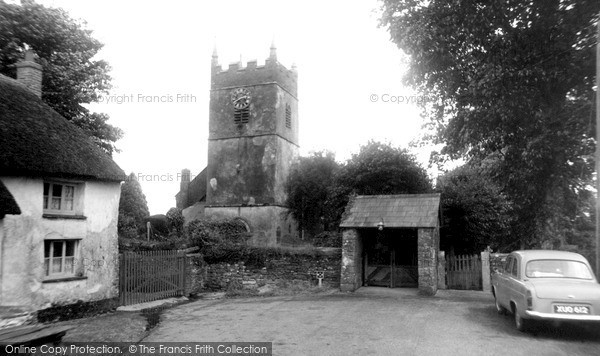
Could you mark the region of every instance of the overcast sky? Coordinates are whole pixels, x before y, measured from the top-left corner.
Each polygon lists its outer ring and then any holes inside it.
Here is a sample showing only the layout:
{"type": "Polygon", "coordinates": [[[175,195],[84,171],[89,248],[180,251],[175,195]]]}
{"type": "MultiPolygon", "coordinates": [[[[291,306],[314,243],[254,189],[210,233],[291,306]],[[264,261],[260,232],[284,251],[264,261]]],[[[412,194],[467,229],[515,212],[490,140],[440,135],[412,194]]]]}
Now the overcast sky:
{"type": "MultiPolygon", "coordinates": [[[[164,213],[175,204],[175,195],[179,188],[178,174],[182,168],[189,168],[195,175],[206,166],[207,158],[208,116],[211,54],[216,40],[220,63],[226,68],[229,63],[257,59],[260,65],[267,58],[271,42],[274,37],[279,61],[289,68],[295,63],[299,73],[299,113],[301,154],[324,149],[334,151],[338,160],[343,161],[370,139],[385,141],[405,147],[419,135],[421,121],[414,91],[402,86],[401,79],[406,68],[404,55],[389,39],[389,34],[382,28],[378,28],[378,0],[346,1],[337,0],[317,1],[192,1],[42,0],[44,4],[65,9],[75,18],[84,19],[96,38],[106,44],[98,57],[107,60],[112,67],[113,89],[103,102],[91,105],[91,110],[108,114],[112,124],[124,130],[126,136],[116,144],[121,151],[113,157],[124,171],[138,175],[152,214],[164,213]],[[148,101],[149,97],[161,96],[172,102],[148,101]]],[[[429,151],[414,152],[426,169],[429,151]]]]}

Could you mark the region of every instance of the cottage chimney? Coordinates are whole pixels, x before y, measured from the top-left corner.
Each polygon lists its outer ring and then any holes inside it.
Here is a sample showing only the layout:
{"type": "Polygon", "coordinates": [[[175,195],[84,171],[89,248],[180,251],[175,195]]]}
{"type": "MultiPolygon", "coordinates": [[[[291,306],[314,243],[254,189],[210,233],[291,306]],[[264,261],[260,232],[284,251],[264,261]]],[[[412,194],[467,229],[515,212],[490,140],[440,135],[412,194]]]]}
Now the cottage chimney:
{"type": "Polygon", "coordinates": [[[36,95],[41,98],[42,92],[42,65],[35,63],[34,54],[33,50],[25,50],[25,59],[21,61],[16,64],[17,70],[17,80],[24,85],[31,91],[36,95]]]}

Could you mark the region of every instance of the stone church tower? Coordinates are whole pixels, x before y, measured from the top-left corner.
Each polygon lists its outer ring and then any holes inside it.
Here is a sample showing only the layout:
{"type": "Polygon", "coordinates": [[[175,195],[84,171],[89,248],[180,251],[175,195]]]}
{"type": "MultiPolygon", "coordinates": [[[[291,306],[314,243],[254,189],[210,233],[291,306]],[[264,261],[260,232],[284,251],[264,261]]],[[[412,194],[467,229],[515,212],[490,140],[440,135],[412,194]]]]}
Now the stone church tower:
{"type": "Polygon", "coordinates": [[[256,61],[249,61],[245,67],[241,63],[231,64],[227,70],[221,69],[215,49],[212,57],[208,149],[208,165],[206,171],[206,199],[204,210],[205,216],[226,217],[240,217],[246,221],[254,237],[252,244],[273,246],[291,239],[298,238],[296,223],[286,214],[284,186],[290,171],[290,166],[298,154],[298,123],[297,72],[294,66],[289,70],[277,61],[276,49],[273,44],[264,66],[258,66],[256,61]]]}

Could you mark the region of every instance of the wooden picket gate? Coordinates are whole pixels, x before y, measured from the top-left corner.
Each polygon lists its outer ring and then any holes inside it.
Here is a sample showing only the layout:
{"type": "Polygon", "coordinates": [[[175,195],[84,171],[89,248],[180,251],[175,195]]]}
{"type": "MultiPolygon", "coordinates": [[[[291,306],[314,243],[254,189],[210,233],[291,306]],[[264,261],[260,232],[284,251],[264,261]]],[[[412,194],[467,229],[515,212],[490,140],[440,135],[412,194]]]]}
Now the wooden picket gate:
{"type": "Polygon", "coordinates": [[[449,255],[446,259],[446,270],[447,286],[449,289],[478,290],[482,290],[482,268],[480,256],[476,254],[474,255],[449,255]]]}
{"type": "Polygon", "coordinates": [[[127,305],[151,301],[176,296],[183,295],[185,291],[185,275],[186,259],[184,251],[159,251],[125,252],[119,255],[120,266],[119,275],[119,292],[121,305],[127,305]]]}

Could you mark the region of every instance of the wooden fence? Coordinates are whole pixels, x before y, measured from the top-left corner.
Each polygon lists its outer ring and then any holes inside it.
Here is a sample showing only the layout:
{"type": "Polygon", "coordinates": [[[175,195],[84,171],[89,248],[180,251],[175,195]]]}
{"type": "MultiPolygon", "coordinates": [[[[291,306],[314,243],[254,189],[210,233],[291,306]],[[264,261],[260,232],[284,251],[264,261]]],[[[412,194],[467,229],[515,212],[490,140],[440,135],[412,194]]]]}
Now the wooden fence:
{"type": "Polygon", "coordinates": [[[119,276],[119,292],[121,305],[127,305],[151,301],[176,296],[183,295],[185,291],[185,253],[182,251],[143,251],[138,253],[126,252],[120,254],[119,259],[120,263],[119,276]]]}
{"type": "Polygon", "coordinates": [[[476,255],[450,255],[446,257],[446,269],[447,287],[450,289],[459,289],[482,290],[482,265],[479,255],[475,254],[476,255]]]}

